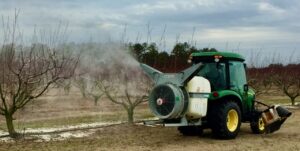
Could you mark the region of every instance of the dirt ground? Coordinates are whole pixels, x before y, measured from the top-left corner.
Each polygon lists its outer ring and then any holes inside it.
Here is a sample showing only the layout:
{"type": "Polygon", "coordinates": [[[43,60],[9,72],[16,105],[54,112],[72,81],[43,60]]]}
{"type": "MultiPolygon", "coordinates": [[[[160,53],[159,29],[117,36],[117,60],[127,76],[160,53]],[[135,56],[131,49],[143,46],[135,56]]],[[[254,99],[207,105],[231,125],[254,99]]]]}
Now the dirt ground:
{"type": "MultiPolygon", "coordinates": [[[[90,135],[78,138],[72,137],[64,140],[36,141],[36,139],[23,139],[11,142],[0,142],[0,151],[17,150],[73,150],[83,150],[104,151],[119,150],[138,151],[143,150],[147,151],[158,150],[174,151],[179,150],[214,150],[212,151],[225,150],[276,150],[300,150],[300,109],[290,109],[293,113],[280,130],[272,134],[255,135],[251,133],[250,127],[248,123],[242,124],[241,130],[237,138],[232,140],[217,140],[212,137],[210,130],[205,130],[203,136],[182,136],[175,127],[149,127],[141,125],[128,125],[124,124],[94,129],[80,130],[80,133],[85,133],[90,135]]],[[[44,122],[49,124],[45,127],[55,124],[69,124],[69,122],[77,123],[99,121],[98,117],[107,117],[108,115],[123,114],[120,108],[102,99],[99,105],[94,106],[92,100],[84,100],[78,92],[72,94],[68,96],[58,94],[60,91],[54,91],[41,98],[41,101],[37,101],[18,113],[16,116],[18,123],[27,122],[35,123],[44,122]],[[67,118],[80,119],[75,121],[66,121],[67,118]],[[87,120],[81,120],[88,116],[96,116],[87,120]],[[62,121],[57,120],[62,118],[62,121]]],[[[142,118],[148,116],[146,104],[137,109],[136,118],[142,118]]],[[[124,120],[126,115],[113,120],[124,120]]],[[[5,122],[0,118],[0,125],[5,122]]],[[[29,127],[33,124],[24,124],[29,127]]],[[[41,126],[39,123],[35,127],[41,126]]]]}
{"type": "Polygon", "coordinates": [[[32,140],[21,140],[16,142],[6,143],[0,143],[0,150],[6,151],[11,150],[88,150],[98,151],[123,150],[137,151],[144,150],[164,150],[168,151],[185,150],[212,150],[216,151],[221,150],[273,150],[290,150],[288,151],[296,150],[300,150],[300,127],[299,123],[300,109],[292,110],[293,114],[286,122],[280,130],[272,134],[268,134],[256,135],[251,133],[248,123],[243,124],[240,132],[237,138],[232,140],[218,140],[213,138],[210,131],[206,130],[202,136],[183,136],[178,132],[176,128],[156,127],[148,127],[141,125],[125,125],[127,124],[106,127],[97,129],[95,133],[87,137],[79,138],[72,138],[61,141],[35,142],[32,140]]]}

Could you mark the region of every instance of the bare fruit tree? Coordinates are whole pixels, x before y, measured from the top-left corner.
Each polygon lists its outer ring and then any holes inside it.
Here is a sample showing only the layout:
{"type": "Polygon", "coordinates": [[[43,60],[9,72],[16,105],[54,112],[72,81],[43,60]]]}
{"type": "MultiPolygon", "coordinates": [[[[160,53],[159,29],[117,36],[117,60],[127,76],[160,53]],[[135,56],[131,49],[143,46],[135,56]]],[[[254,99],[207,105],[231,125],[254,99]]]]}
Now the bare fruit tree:
{"type": "Polygon", "coordinates": [[[138,67],[123,67],[119,66],[114,68],[119,74],[112,73],[108,70],[102,70],[102,73],[98,75],[100,76],[96,82],[99,88],[106,96],[110,101],[116,104],[122,106],[126,110],[128,119],[128,123],[132,124],[134,121],[134,111],[136,107],[142,103],[147,101],[148,97],[147,95],[150,90],[152,82],[149,80],[138,67]]]}
{"type": "Polygon", "coordinates": [[[277,87],[287,96],[290,98],[292,106],[293,105],[295,105],[295,102],[296,98],[300,96],[300,74],[299,65],[290,65],[292,64],[285,66],[279,66],[273,67],[275,72],[274,73],[274,82],[277,87]]]}
{"type": "Polygon", "coordinates": [[[267,94],[270,90],[272,86],[273,74],[272,68],[267,67],[259,68],[252,67],[247,70],[248,82],[249,86],[250,86],[255,89],[254,90],[256,94],[256,96],[258,96],[262,94],[267,94]]]}
{"type": "Polygon", "coordinates": [[[0,108],[0,114],[5,116],[6,120],[7,126],[10,136],[16,136],[16,132],[13,125],[13,115],[17,110],[22,108],[31,101],[41,96],[51,85],[60,80],[67,79],[73,75],[77,62],[76,58],[73,58],[57,50],[52,49],[45,46],[36,47],[35,45],[32,45],[29,50],[16,50],[14,44],[10,45],[2,48],[0,54],[0,95],[1,99],[0,108]]]}
{"type": "Polygon", "coordinates": [[[24,46],[16,43],[17,36],[16,32],[17,22],[17,16],[16,14],[12,27],[7,23],[6,29],[4,37],[5,39],[0,50],[0,114],[5,117],[8,131],[11,137],[17,137],[18,135],[14,127],[13,121],[14,119],[14,113],[23,108],[30,102],[43,95],[53,84],[65,79],[70,78],[74,72],[78,62],[78,57],[69,53],[64,51],[62,47],[54,47],[53,42],[49,45],[36,43],[29,46],[24,46]]]}
{"type": "Polygon", "coordinates": [[[64,94],[65,95],[69,95],[70,91],[72,87],[72,84],[70,79],[66,79],[66,80],[56,82],[55,84],[58,89],[63,90],[64,94]]]}
{"type": "Polygon", "coordinates": [[[97,81],[95,81],[89,80],[90,84],[89,82],[86,90],[86,94],[87,92],[88,97],[94,101],[94,105],[97,106],[100,99],[104,96],[104,92],[101,91],[101,89],[99,89],[99,85],[98,85],[97,81]]]}
{"type": "Polygon", "coordinates": [[[86,98],[87,96],[87,86],[88,80],[86,79],[81,75],[78,75],[74,77],[73,82],[74,86],[78,88],[79,89],[81,94],[83,98],[86,98]]]}

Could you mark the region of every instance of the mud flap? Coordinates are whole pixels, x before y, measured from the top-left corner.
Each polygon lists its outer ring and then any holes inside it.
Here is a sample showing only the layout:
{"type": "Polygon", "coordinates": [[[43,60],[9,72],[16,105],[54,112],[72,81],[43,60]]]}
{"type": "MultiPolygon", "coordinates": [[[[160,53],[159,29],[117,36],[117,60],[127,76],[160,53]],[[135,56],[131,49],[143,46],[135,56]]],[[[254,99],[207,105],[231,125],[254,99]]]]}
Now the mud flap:
{"type": "Polygon", "coordinates": [[[288,117],[291,116],[292,113],[286,109],[281,106],[274,106],[270,107],[264,111],[262,113],[263,120],[265,124],[265,131],[268,135],[268,133],[272,133],[280,129],[282,124],[283,124],[288,117]]]}

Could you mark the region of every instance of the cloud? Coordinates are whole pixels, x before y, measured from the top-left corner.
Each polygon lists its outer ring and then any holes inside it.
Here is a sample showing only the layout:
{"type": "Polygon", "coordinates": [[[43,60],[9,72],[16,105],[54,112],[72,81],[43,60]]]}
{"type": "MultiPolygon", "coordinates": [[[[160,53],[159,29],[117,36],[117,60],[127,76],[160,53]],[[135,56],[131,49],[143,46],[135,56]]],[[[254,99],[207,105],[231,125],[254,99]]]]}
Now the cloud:
{"type": "Polygon", "coordinates": [[[258,7],[260,11],[274,14],[282,15],[286,12],[285,10],[275,6],[269,3],[265,2],[260,2],[259,4],[258,2],[258,7]]]}
{"type": "Polygon", "coordinates": [[[277,46],[289,48],[294,47],[299,48],[300,44],[300,18],[298,14],[300,13],[300,1],[296,0],[283,1],[281,0],[254,0],[250,1],[240,0],[188,0],[184,1],[164,0],[120,0],[116,1],[106,0],[99,1],[95,0],[86,1],[82,0],[67,0],[63,1],[59,0],[29,0],[25,1],[21,0],[2,0],[0,3],[0,15],[7,16],[12,16],[15,8],[21,9],[20,18],[20,26],[26,33],[30,33],[35,25],[46,28],[57,25],[61,21],[69,23],[69,29],[71,32],[69,40],[77,42],[88,41],[92,36],[94,40],[112,39],[119,40],[126,25],[126,38],[134,42],[137,38],[142,42],[147,40],[150,36],[152,41],[159,42],[163,33],[164,27],[167,26],[166,31],[164,36],[169,48],[171,48],[179,34],[181,41],[188,41],[192,39],[193,29],[196,29],[194,39],[205,46],[209,43],[213,43],[220,48],[224,48],[224,43],[229,42],[237,44],[241,42],[243,46],[250,47],[257,44],[272,48],[277,46]],[[148,23],[149,29],[146,27],[148,23]],[[148,34],[148,29],[151,35],[148,34]]]}

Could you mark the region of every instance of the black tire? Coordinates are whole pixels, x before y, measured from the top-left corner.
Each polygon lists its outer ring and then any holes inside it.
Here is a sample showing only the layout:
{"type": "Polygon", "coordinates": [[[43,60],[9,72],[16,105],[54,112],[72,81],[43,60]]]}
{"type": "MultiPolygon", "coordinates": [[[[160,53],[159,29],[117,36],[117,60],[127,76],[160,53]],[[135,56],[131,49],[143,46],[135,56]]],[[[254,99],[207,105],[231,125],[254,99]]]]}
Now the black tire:
{"type": "Polygon", "coordinates": [[[254,118],[253,121],[250,122],[250,126],[253,133],[256,134],[262,134],[266,132],[265,124],[264,124],[261,114],[257,114],[254,118]]]}
{"type": "Polygon", "coordinates": [[[209,125],[212,130],[213,135],[217,138],[222,139],[232,139],[236,137],[240,130],[241,120],[241,112],[239,107],[235,102],[227,101],[225,102],[219,102],[214,104],[210,104],[213,106],[210,106],[209,111],[208,119],[209,125]]]}
{"type": "Polygon", "coordinates": [[[182,127],[178,127],[178,130],[182,135],[187,136],[198,136],[202,135],[203,131],[203,129],[199,126],[180,126],[182,127]]]}

